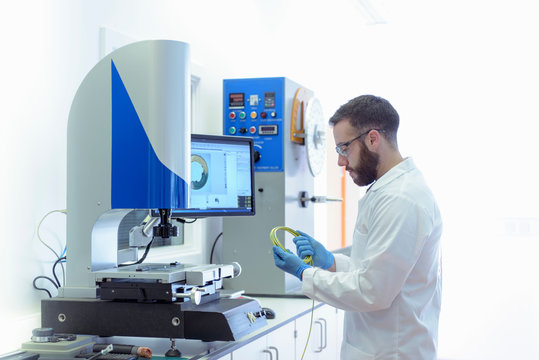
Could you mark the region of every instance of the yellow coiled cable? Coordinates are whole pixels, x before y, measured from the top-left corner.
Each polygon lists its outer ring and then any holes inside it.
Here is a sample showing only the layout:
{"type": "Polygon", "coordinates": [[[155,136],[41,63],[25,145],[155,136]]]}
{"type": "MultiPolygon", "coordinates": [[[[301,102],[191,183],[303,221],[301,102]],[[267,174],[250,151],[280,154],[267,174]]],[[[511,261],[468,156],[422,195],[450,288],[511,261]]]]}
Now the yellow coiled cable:
{"type": "MultiPolygon", "coordinates": [[[[287,231],[294,236],[301,236],[298,232],[288,227],[283,226],[279,226],[272,229],[270,233],[270,238],[273,245],[278,247],[287,252],[290,252],[285,248],[284,248],[278,239],[276,233],[279,230],[287,231]]],[[[311,314],[309,333],[308,334],[307,340],[301,359],[302,360],[305,354],[309,341],[311,333],[313,320],[314,310],[314,298],[313,300],[311,314]]],[[[311,254],[302,259],[306,264],[313,266],[312,258],[311,254]]]]}
{"type": "MultiPolygon", "coordinates": [[[[270,233],[270,238],[274,246],[277,246],[283,250],[287,252],[289,252],[280,242],[277,237],[276,233],[279,229],[280,230],[286,231],[296,237],[301,235],[296,231],[288,227],[283,226],[280,226],[273,228],[270,233]]],[[[312,265],[312,256],[309,255],[302,259],[306,264],[312,265]]]]}

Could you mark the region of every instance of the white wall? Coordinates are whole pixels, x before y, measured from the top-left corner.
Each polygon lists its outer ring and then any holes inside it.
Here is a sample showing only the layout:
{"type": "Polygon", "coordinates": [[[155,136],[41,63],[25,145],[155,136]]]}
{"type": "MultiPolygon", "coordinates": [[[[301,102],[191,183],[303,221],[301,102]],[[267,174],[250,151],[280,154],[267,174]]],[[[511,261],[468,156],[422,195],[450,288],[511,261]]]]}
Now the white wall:
{"type": "MultiPolygon", "coordinates": [[[[45,295],[31,288],[31,279],[40,274],[50,275],[52,254],[37,241],[34,230],[45,212],[65,207],[66,124],[71,100],[84,75],[99,59],[99,27],[106,26],[137,39],[164,38],[190,42],[193,60],[207,70],[205,121],[199,131],[220,133],[221,77],[286,76],[316,91],[328,116],[341,104],[360,93],[373,93],[388,98],[401,114],[400,148],[403,155],[413,156],[431,184],[444,215],[444,294],[440,333],[440,357],[458,359],[539,358],[539,271],[535,259],[539,249],[538,182],[536,133],[538,118],[536,107],[539,91],[537,36],[539,31],[532,2],[523,0],[509,2],[478,0],[439,2],[423,0],[385,1],[388,25],[366,26],[356,0],[309,1],[305,0],[169,1],[35,1],[4,1],[0,6],[0,34],[4,51],[0,60],[1,104],[2,213],[3,245],[0,254],[1,286],[0,319],[14,331],[0,339],[0,349],[13,349],[28,338],[32,328],[39,326],[39,299],[45,295]]],[[[45,221],[41,235],[60,252],[65,240],[65,220],[63,214],[54,214],[45,221]]]]}

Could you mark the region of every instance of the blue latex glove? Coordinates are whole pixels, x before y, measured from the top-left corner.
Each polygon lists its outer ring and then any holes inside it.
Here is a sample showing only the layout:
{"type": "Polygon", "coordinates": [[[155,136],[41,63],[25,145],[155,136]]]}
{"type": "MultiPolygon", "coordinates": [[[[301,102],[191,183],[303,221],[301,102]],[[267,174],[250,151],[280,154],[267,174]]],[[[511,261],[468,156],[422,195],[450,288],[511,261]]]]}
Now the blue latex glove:
{"type": "Polygon", "coordinates": [[[275,265],[282,270],[298,277],[298,279],[302,280],[302,272],[306,269],[310,267],[302,261],[299,257],[294,254],[287,252],[276,246],[273,246],[273,253],[274,257],[275,265]]]}
{"type": "Polygon", "coordinates": [[[320,268],[327,270],[333,265],[334,261],[334,255],[330,252],[321,244],[310,236],[298,230],[295,230],[301,235],[294,238],[293,240],[296,246],[298,256],[301,258],[311,255],[313,259],[313,265],[320,268]]]}

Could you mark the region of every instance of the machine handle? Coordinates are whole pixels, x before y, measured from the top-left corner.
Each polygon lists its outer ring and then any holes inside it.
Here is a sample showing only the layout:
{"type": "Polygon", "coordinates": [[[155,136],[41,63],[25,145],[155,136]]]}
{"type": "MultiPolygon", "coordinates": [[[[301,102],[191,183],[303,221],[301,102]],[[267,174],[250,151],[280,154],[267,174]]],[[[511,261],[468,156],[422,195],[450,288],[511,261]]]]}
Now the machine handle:
{"type": "Polygon", "coordinates": [[[307,207],[307,206],[309,202],[317,203],[336,202],[341,202],[344,200],[340,198],[329,197],[325,196],[309,196],[308,192],[304,191],[301,191],[299,196],[299,200],[301,204],[301,207],[307,207]]]}
{"type": "Polygon", "coordinates": [[[321,322],[319,321],[320,319],[316,321],[315,320],[315,324],[319,324],[320,326],[320,344],[321,346],[317,349],[319,350],[315,350],[316,353],[320,353],[324,349],[323,330],[323,326],[321,322]]]}
{"type": "Polygon", "coordinates": [[[279,355],[278,348],[273,346],[269,346],[270,351],[271,350],[275,350],[276,356],[276,360],[279,360],[279,355]]]}
{"type": "Polygon", "coordinates": [[[344,200],[340,198],[335,198],[324,196],[312,196],[309,200],[312,202],[318,203],[331,202],[341,202],[344,200]]]}
{"type": "Polygon", "coordinates": [[[241,265],[237,262],[232,262],[231,264],[233,267],[233,278],[237,277],[241,274],[242,270],[242,269],[241,265]]]}
{"type": "Polygon", "coordinates": [[[173,296],[179,298],[189,298],[190,301],[196,305],[200,304],[203,291],[197,287],[193,287],[190,293],[174,293],[173,296]]]}
{"type": "Polygon", "coordinates": [[[320,318],[319,321],[323,322],[324,334],[324,343],[322,347],[322,349],[325,349],[327,346],[327,322],[324,318],[320,318]]]}
{"type": "Polygon", "coordinates": [[[266,350],[266,349],[261,352],[265,353],[268,353],[270,356],[270,360],[273,360],[273,356],[270,350],[266,350]]]}

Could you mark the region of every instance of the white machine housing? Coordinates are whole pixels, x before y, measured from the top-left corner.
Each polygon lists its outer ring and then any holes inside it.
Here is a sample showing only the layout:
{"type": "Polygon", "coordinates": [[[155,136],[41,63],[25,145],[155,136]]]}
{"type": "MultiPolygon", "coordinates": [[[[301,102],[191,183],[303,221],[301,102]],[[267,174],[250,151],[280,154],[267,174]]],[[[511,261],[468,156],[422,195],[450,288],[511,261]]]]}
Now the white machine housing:
{"type": "Polygon", "coordinates": [[[96,271],[113,268],[118,264],[118,248],[117,229],[122,219],[133,209],[179,208],[188,206],[188,187],[190,180],[190,66],[189,45],[183,42],[164,40],[150,40],[133,43],[116,50],[101,60],[86,76],[75,95],[69,115],[67,141],[67,275],[65,286],[60,289],[59,297],[97,297],[96,271]]]}
{"type": "MultiPolygon", "coordinates": [[[[313,145],[323,150],[321,161],[325,160],[325,133],[320,129],[308,139],[305,138],[308,125],[304,116],[312,99],[319,105],[312,91],[287,78],[270,78],[230,79],[224,80],[223,103],[223,133],[228,134],[233,133],[237,136],[252,136],[261,159],[255,163],[255,183],[257,190],[255,200],[257,205],[256,216],[247,218],[223,218],[223,245],[222,256],[225,263],[233,261],[239,262],[242,267],[242,275],[232,281],[225,280],[224,288],[235,290],[245,290],[247,294],[260,295],[299,295],[301,283],[296,277],[282,271],[275,266],[269,234],[274,227],[284,226],[314,235],[314,208],[300,199],[305,195],[314,195],[314,177],[308,160],[307,145],[313,145]],[[298,120],[293,124],[293,118],[298,120]]],[[[296,251],[290,234],[278,231],[279,240],[285,248],[296,251]]],[[[317,116],[322,116],[320,111],[317,116]]]]}

